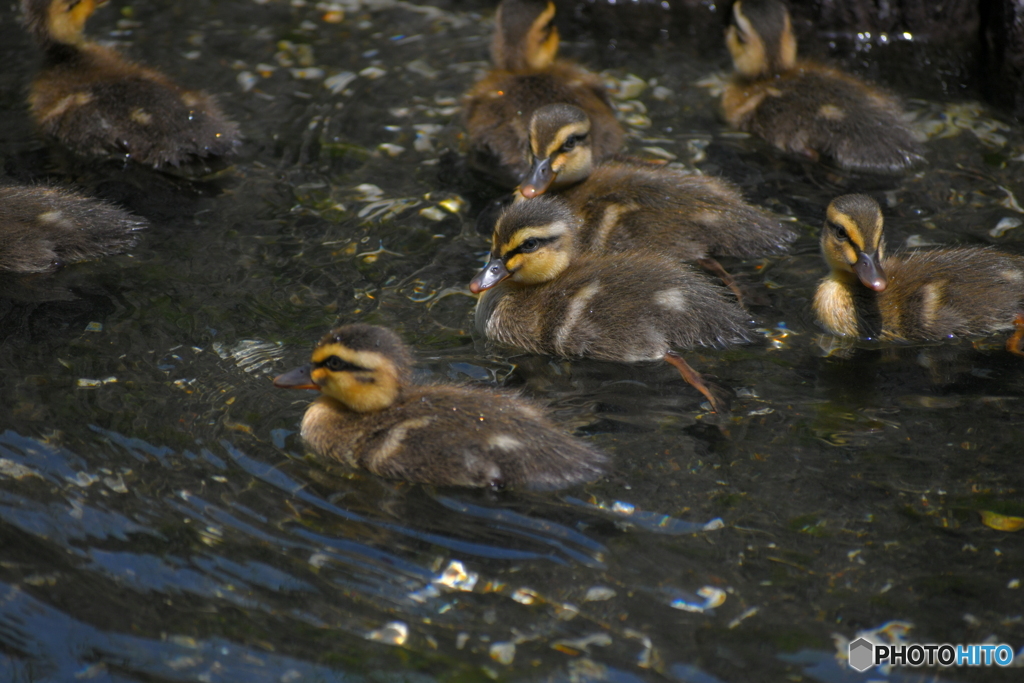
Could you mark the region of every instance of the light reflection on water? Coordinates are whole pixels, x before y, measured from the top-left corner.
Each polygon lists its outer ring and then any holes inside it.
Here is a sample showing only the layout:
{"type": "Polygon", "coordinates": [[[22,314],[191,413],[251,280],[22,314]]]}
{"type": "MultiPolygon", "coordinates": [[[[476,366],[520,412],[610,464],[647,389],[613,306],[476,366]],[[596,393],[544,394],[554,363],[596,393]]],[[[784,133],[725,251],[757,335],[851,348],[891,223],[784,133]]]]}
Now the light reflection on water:
{"type": "MultiPolygon", "coordinates": [[[[807,304],[823,268],[815,240],[825,205],[837,193],[868,190],[882,200],[892,245],[957,241],[1018,246],[1024,136],[988,108],[936,101],[935,74],[881,73],[904,88],[928,142],[932,165],[904,179],[859,178],[781,158],[759,141],[723,130],[708,91],[693,85],[727,62],[717,36],[608,48],[585,34],[563,49],[619,79],[632,150],[731,178],[755,201],[795,219],[802,235],[791,257],[726,265],[749,282],[766,281],[772,306],[757,310],[765,344],[692,355],[691,362],[737,392],[733,418],[708,415],[671,369],[510,356],[471,338],[473,301],[464,289],[488,244],[474,231],[475,214],[492,196],[443,151],[459,145],[458,97],[485,64],[489,3],[440,3],[441,11],[389,3],[347,8],[343,23],[327,23],[312,2],[132,4],[134,26],[116,35],[117,8],[102,9],[90,24],[91,35],[125,42],[132,55],[216,93],[248,139],[237,162],[198,181],[136,169],[74,164],[33,139],[20,101],[35,54],[13,22],[1,22],[0,153],[10,176],[71,182],[130,207],[154,223],[132,254],[67,268],[53,277],[6,283],[0,305],[0,535],[0,677],[15,680],[378,680],[380,676],[704,681],[865,680],[836,664],[834,639],[899,618],[915,624],[910,637],[925,642],[1024,642],[1015,588],[1024,554],[1017,536],[981,526],[979,510],[1020,516],[1021,366],[994,339],[902,348],[835,345],[812,324],[807,304]],[[394,326],[417,349],[421,381],[468,381],[514,387],[551,404],[557,419],[614,456],[616,468],[604,481],[559,494],[435,491],[305,462],[295,429],[309,396],[272,390],[270,376],[307,358],[312,343],[333,324],[354,319],[394,326]]],[[[860,56],[848,62],[877,77],[877,66],[860,56]]]]}

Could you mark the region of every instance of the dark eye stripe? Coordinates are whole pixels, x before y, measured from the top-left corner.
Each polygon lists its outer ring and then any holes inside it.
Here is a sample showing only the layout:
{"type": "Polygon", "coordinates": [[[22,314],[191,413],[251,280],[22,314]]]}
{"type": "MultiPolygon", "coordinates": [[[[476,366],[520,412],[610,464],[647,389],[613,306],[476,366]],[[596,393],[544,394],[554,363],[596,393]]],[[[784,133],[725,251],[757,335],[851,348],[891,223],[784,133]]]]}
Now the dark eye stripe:
{"type": "Polygon", "coordinates": [[[316,368],[325,368],[333,372],[342,372],[367,371],[367,369],[344,360],[336,356],[332,355],[322,361],[313,363],[316,368]]]}
{"type": "Polygon", "coordinates": [[[516,255],[522,253],[529,253],[538,249],[542,246],[553,242],[559,239],[559,235],[553,237],[541,238],[535,237],[530,239],[536,240],[536,247],[528,251],[524,251],[523,246],[526,240],[515,248],[506,253],[502,258],[504,262],[516,255]]]}

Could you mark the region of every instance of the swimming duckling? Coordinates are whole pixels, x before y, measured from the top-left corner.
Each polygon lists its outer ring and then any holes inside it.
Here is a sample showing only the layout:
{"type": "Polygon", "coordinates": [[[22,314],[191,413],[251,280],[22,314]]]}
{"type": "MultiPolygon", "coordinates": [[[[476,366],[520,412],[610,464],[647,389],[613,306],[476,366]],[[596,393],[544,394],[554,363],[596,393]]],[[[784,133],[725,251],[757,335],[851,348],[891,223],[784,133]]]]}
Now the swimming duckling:
{"type": "Polygon", "coordinates": [[[471,88],[464,98],[464,120],[469,135],[470,163],[500,185],[510,188],[517,186],[530,168],[529,155],[528,124],[534,111],[545,104],[561,102],[574,104],[586,111],[593,121],[592,143],[594,158],[602,159],[618,152],[622,146],[624,133],[615,116],[602,81],[599,77],[575,65],[556,59],[560,34],[554,24],[555,4],[547,0],[504,0],[498,8],[491,51],[494,68],[471,88]]]}
{"type": "Polygon", "coordinates": [[[32,115],[40,129],[77,153],[89,156],[113,156],[156,167],[231,152],[238,143],[238,126],[224,115],[211,96],[203,92],[183,89],[159,72],[130,62],[115,51],[86,40],[82,34],[86,20],[104,0],[21,0],[26,24],[45,54],[44,66],[32,83],[29,100],[32,115]]]}
{"type": "Polygon", "coordinates": [[[797,60],[797,48],[787,7],[778,0],[737,0],[733,6],[726,42],[737,72],[724,91],[722,102],[726,120],[735,128],[757,134],[780,149],[817,159],[821,156],[832,158],[840,167],[851,170],[883,172],[901,172],[924,160],[913,134],[904,122],[902,108],[895,98],[856,78],[840,71],[810,62],[797,60]]]}
{"type": "Polygon", "coordinates": [[[378,326],[355,324],[337,328],[323,337],[313,353],[312,363],[279,376],[273,382],[279,388],[317,389],[324,394],[308,408],[302,420],[301,435],[315,453],[323,457],[362,467],[377,475],[427,484],[499,488],[507,485],[549,490],[599,478],[607,463],[607,457],[555,427],[539,408],[525,400],[495,391],[463,386],[417,386],[410,382],[412,357],[396,333],[378,326]]]}
{"type": "Polygon", "coordinates": [[[87,260],[124,251],[135,245],[135,232],[147,226],[146,222],[119,208],[65,189],[35,186],[0,186],[0,270],[21,273],[37,273],[53,271],[65,263],[87,260]]]}
{"type": "Polygon", "coordinates": [[[821,236],[822,253],[832,272],[819,284],[812,306],[820,324],[833,334],[874,338],[886,341],[939,340],[955,336],[977,336],[1017,328],[1006,349],[1019,354],[1024,328],[1024,257],[1003,253],[991,248],[961,247],[902,252],[886,256],[882,214],[876,200],[864,195],[844,195],[831,201],[821,236]]]}
{"type": "Polygon", "coordinates": [[[495,227],[489,264],[469,283],[472,293],[484,292],[476,307],[476,327],[486,338],[535,353],[572,358],[581,357],[627,362],[664,360],[675,366],[687,381],[704,394],[717,412],[726,410],[727,400],[716,392],[672,349],[723,346],[750,340],[745,312],[723,295],[725,291],[685,264],[648,252],[624,252],[611,255],[577,255],[573,237],[581,231],[580,220],[565,202],[552,196],[513,203],[503,211],[495,227]]]}
{"type": "Polygon", "coordinates": [[[783,226],[771,214],[745,202],[739,190],[726,180],[710,176],[686,175],[672,169],[614,159],[595,164],[590,137],[591,124],[586,112],[572,105],[554,104],[537,109],[530,121],[530,141],[533,166],[519,193],[529,199],[553,188],[582,219],[581,230],[574,239],[579,253],[595,254],[647,249],[686,261],[696,262],[731,283],[731,278],[711,255],[749,258],[784,252],[797,233],[783,226]]]}

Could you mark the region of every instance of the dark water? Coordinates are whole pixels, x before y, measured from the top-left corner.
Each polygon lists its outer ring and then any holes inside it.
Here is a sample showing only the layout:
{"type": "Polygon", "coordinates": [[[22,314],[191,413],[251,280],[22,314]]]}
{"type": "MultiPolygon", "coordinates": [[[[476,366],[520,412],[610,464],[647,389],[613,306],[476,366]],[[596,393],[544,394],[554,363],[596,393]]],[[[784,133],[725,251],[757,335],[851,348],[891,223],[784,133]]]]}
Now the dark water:
{"type": "Polygon", "coordinates": [[[711,681],[1017,680],[1019,671],[903,669],[857,676],[836,657],[859,631],[909,624],[908,641],[1024,644],[1024,551],[1020,534],[984,526],[981,511],[1022,516],[1023,365],[1001,350],[1002,338],[910,347],[836,347],[809,318],[809,297],[824,271],[815,238],[828,200],[839,193],[868,190],[883,202],[891,244],[992,243],[1023,250],[1024,134],[974,98],[955,71],[933,70],[912,41],[887,50],[865,41],[838,55],[847,67],[899,87],[929,139],[929,168],[901,180],[857,177],[779,157],[759,142],[724,130],[709,91],[695,83],[727,65],[717,28],[627,44],[576,31],[562,49],[617,79],[657,80],[620,105],[632,132],[630,150],[731,178],[755,201],[794,218],[803,235],[791,257],[726,265],[751,283],[765,282],[772,305],[757,309],[766,343],[688,357],[738,394],[730,419],[711,415],[673,369],[505,356],[471,337],[473,301],[465,287],[487,249],[473,222],[489,191],[464,175],[448,150],[459,147],[458,98],[485,65],[489,3],[342,2],[344,21],[327,23],[328,4],[271,2],[113,3],[90,21],[89,32],[185,83],[217,93],[248,139],[235,163],[192,179],[71,160],[34,138],[22,99],[36,59],[8,0],[0,17],[0,153],[10,177],[71,183],[132,208],[153,222],[132,254],[68,267],[53,277],[3,282],[0,324],[0,681],[157,681],[640,680],[711,681]],[[614,456],[615,470],[603,481],[557,494],[493,494],[405,485],[309,462],[295,433],[308,395],[272,390],[269,377],[305,360],[315,339],[340,320],[393,326],[415,347],[425,381],[444,379],[517,387],[551,404],[559,420],[614,456]]]}

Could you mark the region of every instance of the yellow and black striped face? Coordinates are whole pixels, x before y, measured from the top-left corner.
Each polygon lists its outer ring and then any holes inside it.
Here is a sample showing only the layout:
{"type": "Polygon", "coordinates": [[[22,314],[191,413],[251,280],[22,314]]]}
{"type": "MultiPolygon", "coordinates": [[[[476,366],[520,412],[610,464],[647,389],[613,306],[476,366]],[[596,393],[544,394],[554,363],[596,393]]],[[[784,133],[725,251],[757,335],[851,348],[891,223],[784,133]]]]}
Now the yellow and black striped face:
{"type": "Polygon", "coordinates": [[[531,167],[521,183],[519,190],[521,195],[528,199],[544,194],[549,188],[570,185],[583,180],[589,176],[593,168],[593,154],[590,136],[591,120],[585,111],[573,105],[558,103],[539,107],[531,116],[528,129],[531,152],[531,167]]]}
{"type": "MultiPolygon", "coordinates": [[[[551,169],[556,175],[558,184],[569,184],[585,178],[590,174],[593,165],[592,148],[590,138],[590,123],[589,118],[583,121],[574,121],[559,128],[555,135],[547,141],[544,149],[533,148],[534,157],[550,160],[551,169]]],[[[531,144],[535,143],[534,132],[531,129],[531,144]]]]}
{"type": "Polygon", "coordinates": [[[49,7],[48,14],[48,25],[50,34],[56,41],[66,43],[74,43],[82,40],[82,33],[86,21],[99,5],[105,4],[106,0],[53,0],[49,7]]]}
{"type": "Polygon", "coordinates": [[[392,361],[382,354],[370,351],[358,351],[337,343],[327,343],[317,347],[313,353],[310,374],[312,381],[325,393],[356,412],[369,412],[385,408],[393,403],[397,395],[397,369],[392,361]]]}
{"type": "Polygon", "coordinates": [[[488,289],[507,279],[517,284],[530,285],[540,284],[552,280],[566,269],[575,255],[574,231],[579,228],[579,219],[563,200],[546,195],[538,198],[513,202],[503,210],[495,225],[489,262],[470,282],[470,289],[474,294],[488,289]]]}
{"type": "Polygon", "coordinates": [[[571,259],[571,249],[567,247],[572,238],[568,234],[570,227],[562,221],[541,225],[528,225],[517,230],[510,237],[499,242],[500,231],[496,229],[492,251],[492,259],[498,258],[505,266],[512,281],[522,284],[538,284],[552,280],[565,270],[571,259]]]}
{"type": "Polygon", "coordinates": [[[883,216],[876,201],[865,195],[846,195],[837,198],[829,204],[821,238],[822,253],[833,272],[853,273],[867,286],[876,291],[883,291],[887,284],[882,265],[884,258],[883,216]]]}
{"type": "Polygon", "coordinates": [[[745,77],[756,77],[770,72],[790,69],[795,65],[797,48],[788,11],[779,0],[738,0],[734,3],[729,26],[726,31],[726,42],[737,72],[745,77]]]}

